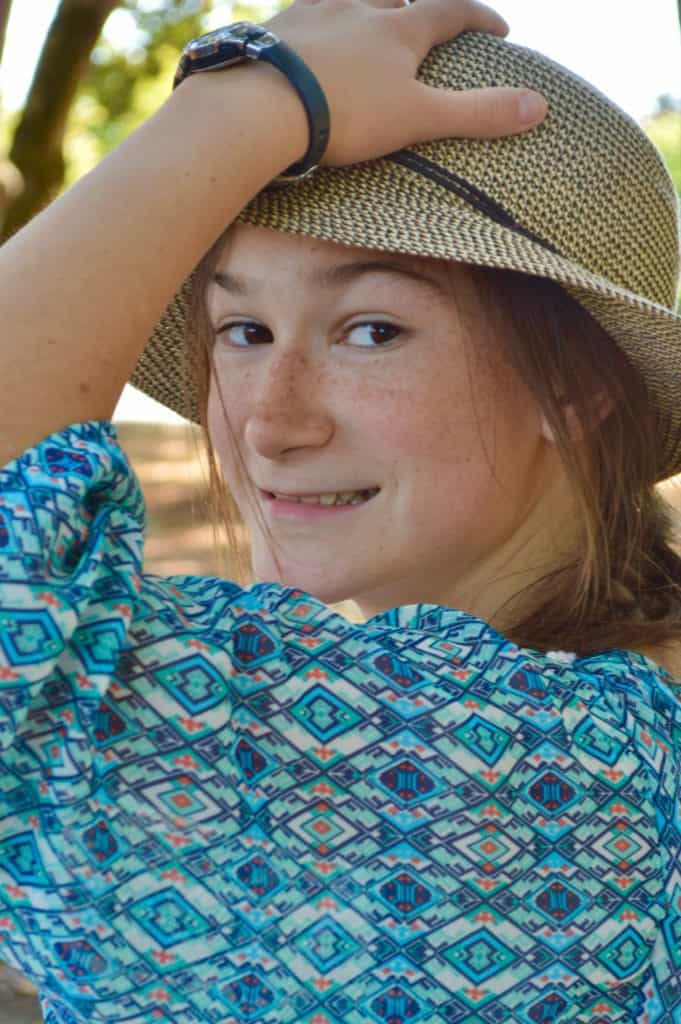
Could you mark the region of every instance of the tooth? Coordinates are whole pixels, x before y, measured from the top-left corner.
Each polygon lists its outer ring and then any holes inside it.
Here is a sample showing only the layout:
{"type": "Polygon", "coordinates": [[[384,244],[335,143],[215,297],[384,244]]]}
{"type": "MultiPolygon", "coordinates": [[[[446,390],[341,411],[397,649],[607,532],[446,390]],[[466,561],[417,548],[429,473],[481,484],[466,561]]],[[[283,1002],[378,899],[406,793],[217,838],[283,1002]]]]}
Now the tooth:
{"type": "Polygon", "coordinates": [[[275,495],[276,498],[287,501],[293,501],[301,503],[323,505],[323,506],[344,505],[350,504],[354,505],[363,503],[371,497],[378,493],[379,488],[370,488],[372,489],[341,492],[327,493],[314,496],[302,497],[297,497],[281,494],[275,495]]]}

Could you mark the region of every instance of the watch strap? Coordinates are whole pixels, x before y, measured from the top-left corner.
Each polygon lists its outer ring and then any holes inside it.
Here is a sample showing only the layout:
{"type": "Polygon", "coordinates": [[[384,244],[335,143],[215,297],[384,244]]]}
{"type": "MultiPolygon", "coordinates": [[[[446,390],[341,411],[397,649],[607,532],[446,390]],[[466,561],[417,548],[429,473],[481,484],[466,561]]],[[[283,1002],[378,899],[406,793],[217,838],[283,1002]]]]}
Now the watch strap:
{"type": "Polygon", "coordinates": [[[275,184],[286,184],[312,174],[317,168],[328,145],[330,130],[330,117],[327,101],[318,79],[293,49],[281,40],[276,44],[262,51],[260,58],[267,61],[284,73],[296,90],[306,110],[310,137],[309,147],[302,160],[292,165],[274,179],[275,184]]]}
{"type": "Polygon", "coordinates": [[[274,179],[268,187],[285,185],[308,176],[316,170],[328,144],[330,129],[330,117],[327,102],[318,79],[294,50],[263,26],[247,22],[238,22],[223,29],[215,30],[188,43],[181,56],[173,83],[173,90],[189,75],[201,71],[218,70],[249,60],[264,60],[276,67],[287,77],[297,92],[306,110],[310,135],[310,143],[305,156],[274,179]]]}

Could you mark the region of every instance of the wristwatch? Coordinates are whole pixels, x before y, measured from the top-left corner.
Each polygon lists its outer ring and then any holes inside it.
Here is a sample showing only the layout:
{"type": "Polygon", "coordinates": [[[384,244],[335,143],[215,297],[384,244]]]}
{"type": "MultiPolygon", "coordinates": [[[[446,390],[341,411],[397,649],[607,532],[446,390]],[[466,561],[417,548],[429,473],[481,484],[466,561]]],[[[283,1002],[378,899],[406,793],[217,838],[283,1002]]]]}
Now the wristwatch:
{"type": "Polygon", "coordinates": [[[286,185],[309,176],[316,170],[328,144],[330,129],[329,109],[323,91],[316,77],[295,51],[270,31],[260,25],[243,21],[207,33],[192,40],[184,47],[173,83],[173,90],[188,76],[197,72],[219,70],[251,59],[267,61],[283,72],[297,91],[306,109],[310,131],[310,146],[302,160],[292,165],[273,180],[272,185],[286,185]]]}

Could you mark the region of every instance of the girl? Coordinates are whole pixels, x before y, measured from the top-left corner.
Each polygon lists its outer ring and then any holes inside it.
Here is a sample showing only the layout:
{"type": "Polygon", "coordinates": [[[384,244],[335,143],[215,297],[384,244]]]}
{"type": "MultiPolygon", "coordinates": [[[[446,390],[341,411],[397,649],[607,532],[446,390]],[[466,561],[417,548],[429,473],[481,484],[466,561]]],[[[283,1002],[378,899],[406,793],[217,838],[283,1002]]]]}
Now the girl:
{"type": "Polygon", "coordinates": [[[486,7],[461,0],[420,0],[412,8],[362,0],[298,0],[259,31],[240,25],[185,50],[172,98],[107,160],[20,233],[0,253],[5,340],[1,491],[0,892],[2,955],[38,983],[49,1024],[166,1021],[286,1024],[678,1021],[681,1011],[681,711],[675,689],[681,618],[681,570],[656,482],[681,470],[681,417],[678,411],[678,206],[661,158],[636,125],[590,85],[540,55],[505,42],[506,24],[486,7]],[[144,502],[109,419],[129,376],[138,386],[205,426],[217,503],[232,494],[251,534],[254,585],[143,572],[144,502]],[[263,59],[222,71],[218,65],[240,38],[263,59]],[[353,625],[327,605],[354,597],[367,621],[353,625]]]}

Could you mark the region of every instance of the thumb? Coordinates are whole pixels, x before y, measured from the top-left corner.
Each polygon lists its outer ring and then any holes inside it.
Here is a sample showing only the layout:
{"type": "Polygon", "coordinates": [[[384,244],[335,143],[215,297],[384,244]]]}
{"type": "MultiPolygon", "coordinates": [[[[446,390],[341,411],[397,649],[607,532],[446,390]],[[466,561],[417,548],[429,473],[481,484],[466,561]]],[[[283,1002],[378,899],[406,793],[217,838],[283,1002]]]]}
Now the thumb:
{"type": "Polygon", "coordinates": [[[418,100],[419,118],[418,129],[420,138],[416,141],[431,141],[436,139],[456,137],[479,138],[492,138],[521,133],[537,126],[545,119],[548,109],[547,100],[539,93],[527,89],[507,87],[461,90],[434,88],[417,81],[413,83],[420,94],[418,100]]]}

